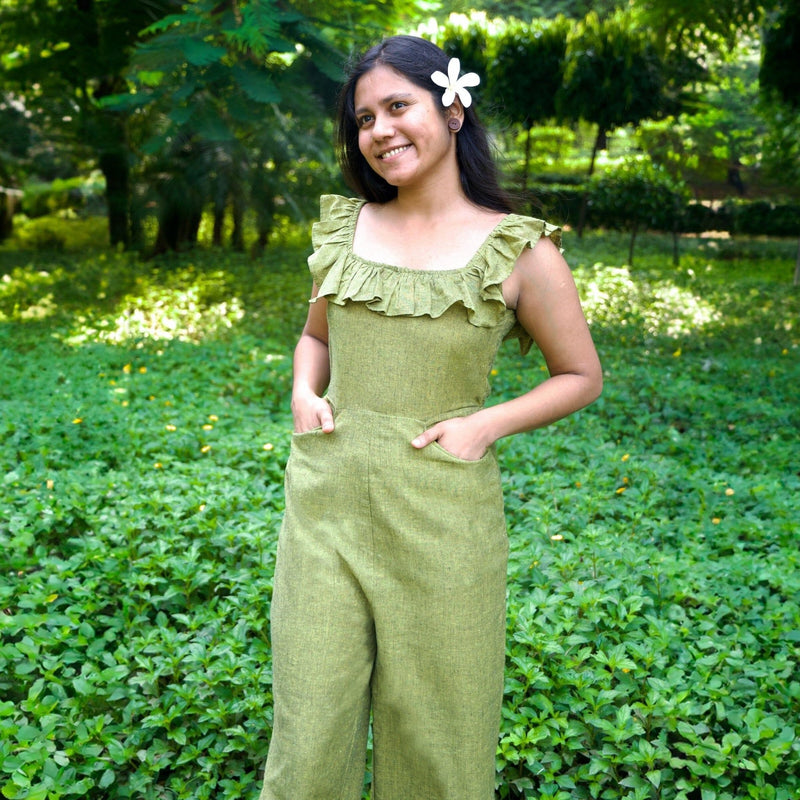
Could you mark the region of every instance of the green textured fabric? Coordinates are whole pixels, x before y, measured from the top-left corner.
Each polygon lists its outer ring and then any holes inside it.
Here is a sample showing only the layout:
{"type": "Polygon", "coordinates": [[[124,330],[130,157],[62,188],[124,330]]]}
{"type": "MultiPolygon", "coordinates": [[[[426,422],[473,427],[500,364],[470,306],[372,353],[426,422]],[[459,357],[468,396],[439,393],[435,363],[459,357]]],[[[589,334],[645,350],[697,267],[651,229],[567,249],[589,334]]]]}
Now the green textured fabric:
{"type": "Polygon", "coordinates": [[[501,286],[521,252],[545,234],[559,242],[559,230],[538,220],[509,214],[464,268],[439,272],[410,270],[366,261],[352,254],[353,232],[362,201],[326,195],[313,235],[315,250],[308,263],[328,307],[331,378],[327,396],[334,410],[335,432],[316,430],[294,435],[286,475],[286,512],[279,540],[271,615],[273,658],[274,728],[260,800],[357,800],[361,796],[370,710],[374,737],[372,800],[491,800],[494,796],[494,765],[503,690],[507,542],[499,471],[493,448],[479,461],[460,460],[435,443],[416,451],[410,441],[434,422],[480,409],[489,393],[488,377],[499,343],[509,336],[520,336],[525,349],[529,342],[502,300],[501,286]]]}

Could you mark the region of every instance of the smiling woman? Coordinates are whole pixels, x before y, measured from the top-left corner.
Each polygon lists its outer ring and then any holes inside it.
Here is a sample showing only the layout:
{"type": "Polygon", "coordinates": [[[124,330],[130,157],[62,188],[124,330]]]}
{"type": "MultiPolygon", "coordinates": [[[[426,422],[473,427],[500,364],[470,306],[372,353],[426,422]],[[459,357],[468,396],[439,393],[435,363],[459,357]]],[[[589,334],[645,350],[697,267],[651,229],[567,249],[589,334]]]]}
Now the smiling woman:
{"type": "MultiPolygon", "coordinates": [[[[395,187],[410,187],[423,181],[447,182],[454,175],[457,181],[457,159],[448,157],[450,151],[456,152],[456,138],[442,122],[441,103],[437,109],[430,93],[417,87],[390,67],[379,65],[374,68],[359,81],[355,94],[356,116],[359,131],[358,140],[359,150],[373,172],[395,187]]],[[[451,105],[445,115],[448,121],[453,120],[460,124],[463,117],[463,107],[451,105]]]]}
{"type": "Polygon", "coordinates": [[[295,434],[286,473],[286,511],[279,541],[271,612],[274,724],[261,800],[355,800],[361,796],[370,716],[373,730],[373,799],[378,800],[491,800],[494,796],[495,762],[503,687],[507,542],[495,440],[542,427],[592,402],[601,391],[601,371],[571,274],[559,250],[560,230],[541,220],[516,215],[498,183],[486,136],[467,92],[478,76],[459,76],[459,64],[426,40],[401,35],[382,42],[365,55],[342,90],[339,114],[339,154],[344,176],[361,198],[323,197],[321,219],[313,228],[311,306],[295,353],[292,404],[295,434]],[[512,400],[486,408],[493,360],[504,338],[518,338],[525,352],[534,340],[548,362],[549,378],[512,400]]]}
{"type": "MultiPolygon", "coordinates": [[[[455,118],[461,121],[460,129],[448,130],[459,135],[455,143],[459,175],[464,194],[478,205],[502,212],[512,211],[511,200],[500,187],[487,136],[464,84],[456,96],[455,88],[443,91],[433,78],[434,74],[449,70],[447,57],[438,48],[416,37],[393,37],[384,45],[370,52],[355,68],[340,97],[340,123],[338,131],[338,152],[344,177],[357,194],[372,202],[385,202],[397,197],[397,187],[388,182],[363,159],[360,148],[362,124],[370,122],[370,109],[356,109],[356,87],[360,87],[361,79],[377,68],[381,68],[403,79],[401,94],[413,96],[418,103],[427,97],[443,122],[455,118]],[[450,90],[455,96],[450,100],[450,90]],[[462,97],[470,99],[463,103],[462,97]],[[445,98],[451,101],[445,105],[445,98]]],[[[390,98],[388,85],[379,99],[394,100],[401,104],[395,111],[401,111],[409,96],[390,98]]]]}

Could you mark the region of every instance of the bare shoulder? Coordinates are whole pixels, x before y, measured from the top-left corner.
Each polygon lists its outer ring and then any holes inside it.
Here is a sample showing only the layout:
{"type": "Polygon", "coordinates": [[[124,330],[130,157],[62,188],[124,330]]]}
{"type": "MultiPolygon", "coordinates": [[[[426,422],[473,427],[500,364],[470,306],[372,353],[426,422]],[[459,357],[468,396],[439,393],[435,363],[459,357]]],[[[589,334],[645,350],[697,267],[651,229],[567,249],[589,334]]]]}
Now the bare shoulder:
{"type": "Polygon", "coordinates": [[[530,248],[525,248],[518,258],[511,273],[504,283],[503,290],[506,303],[510,308],[517,309],[521,301],[531,301],[557,288],[574,287],[574,283],[569,266],[556,245],[549,237],[543,236],[530,248]]]}

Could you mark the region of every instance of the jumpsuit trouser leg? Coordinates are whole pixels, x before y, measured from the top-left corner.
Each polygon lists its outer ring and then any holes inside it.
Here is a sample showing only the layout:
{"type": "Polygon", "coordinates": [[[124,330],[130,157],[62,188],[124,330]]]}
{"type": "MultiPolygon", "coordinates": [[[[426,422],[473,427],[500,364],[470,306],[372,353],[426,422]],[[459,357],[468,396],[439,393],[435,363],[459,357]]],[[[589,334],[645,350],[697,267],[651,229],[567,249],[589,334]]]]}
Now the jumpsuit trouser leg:
{"type": "Polygon", "coordinates": [[[505,583],[507,544],[497,468],[492,452],[479,462],[463,462],[435,445],[416,452],[409,444],[425,423],[377,415],[341,412],[334,434],[309,433],[295,438],[291,468],[287,470],[287,492],[302,471],[301,494],[294,497],[281,534],[272,613],[275,707],[275,724],[261,800],[357,800],[361,797],[369,711],[372,707],[374,743],[372,800],[491,800],[494,795],[494,762],[502,698],[505,639],[505,583]],[[335,465],[319,451],[336,446],[335,465]],[[329,502],[334,472],[336,500],[329,502]],[[359,436],[348,436],[351,426],[358,428],[359,436]]]}

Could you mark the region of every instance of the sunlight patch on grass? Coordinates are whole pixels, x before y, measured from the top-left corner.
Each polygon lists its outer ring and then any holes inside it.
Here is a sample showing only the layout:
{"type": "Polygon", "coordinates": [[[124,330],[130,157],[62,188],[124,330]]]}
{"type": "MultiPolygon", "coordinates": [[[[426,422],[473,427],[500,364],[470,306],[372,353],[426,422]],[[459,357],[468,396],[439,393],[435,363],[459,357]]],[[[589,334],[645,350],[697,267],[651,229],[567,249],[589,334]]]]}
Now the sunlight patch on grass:
{"type": "Polygon", "coordinates": [[[576,275],[581,293],[584,310],[590,323],[602,323],[635,324],[642,327],[648,334],[676,338],[702,328],[711,323],[720,321],[721,313],[709,303],[695,293],[668,281],[662,281],[654,285],[641,278],[634,279],[627,267],[613,267],[597,264],[590,273],[576,275]]]}
{"type": "Polygon", "coordinates": [[[128,294],[120,303],[118,313],[96,320],[82,320],[80,328],[66,340],[68,344],[76,345],[88,341],[116,344],[140,340],[161,341],[175,340],[195,343],[233,328],[245,315],[244,305],[238,296],[231,294],[224,273],[199,276],[189,269],[167,277],[168,285],[159,285],[147,280],[139,279],[136,293],[128,294]]]}

